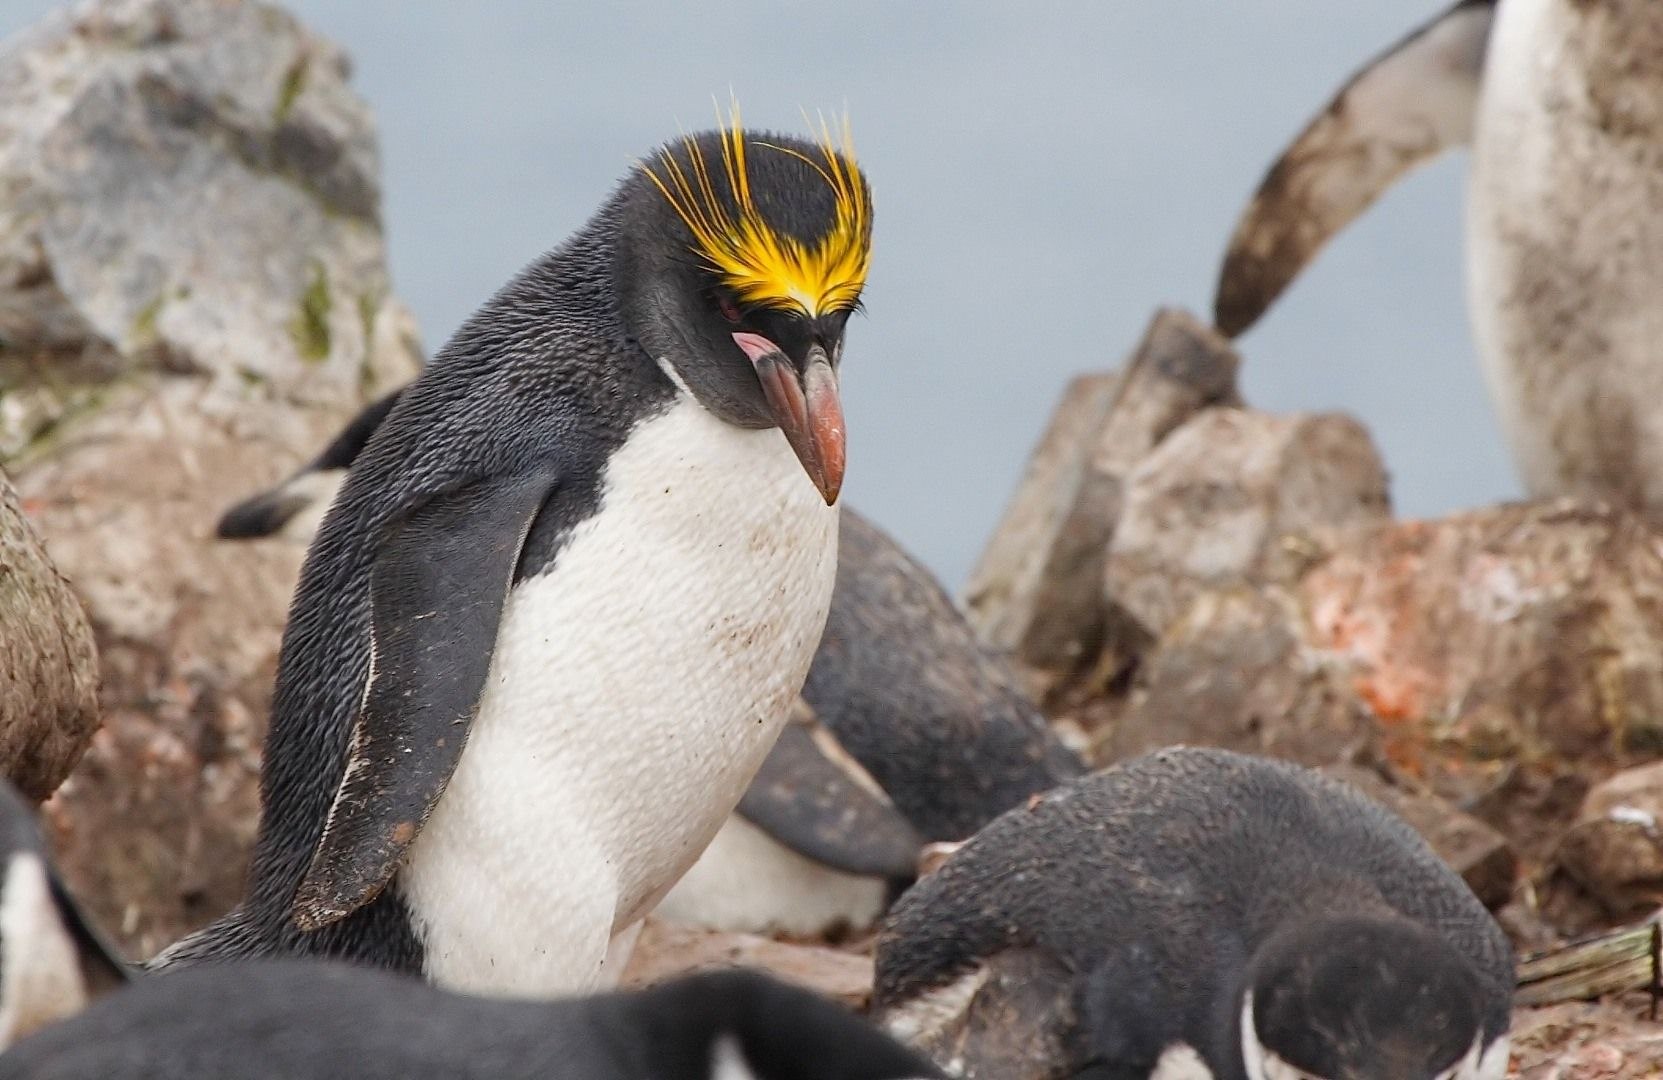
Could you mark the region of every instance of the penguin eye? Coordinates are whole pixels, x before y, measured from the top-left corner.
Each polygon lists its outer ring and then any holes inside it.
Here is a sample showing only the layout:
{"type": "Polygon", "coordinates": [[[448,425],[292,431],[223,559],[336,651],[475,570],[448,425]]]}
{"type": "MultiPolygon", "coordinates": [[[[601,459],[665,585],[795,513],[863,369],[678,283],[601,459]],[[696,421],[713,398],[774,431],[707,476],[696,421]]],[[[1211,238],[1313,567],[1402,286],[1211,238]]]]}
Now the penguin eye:
{"type": "Polygon", "coordinates": [[[739,324],[743,318],[742,314],[737,304],[732,297],[725,293],[717,293],[716,298],[718,309],[723,318],[731,324],[739,324]]]}

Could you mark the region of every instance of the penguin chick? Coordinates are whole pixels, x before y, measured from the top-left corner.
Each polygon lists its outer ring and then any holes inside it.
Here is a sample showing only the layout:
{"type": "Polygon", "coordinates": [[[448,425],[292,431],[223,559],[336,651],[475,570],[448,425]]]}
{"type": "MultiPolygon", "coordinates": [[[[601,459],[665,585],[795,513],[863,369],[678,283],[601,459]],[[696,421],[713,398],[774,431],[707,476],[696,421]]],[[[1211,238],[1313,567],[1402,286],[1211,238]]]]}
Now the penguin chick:
{"type": "MultiPolygon", "coordinates": [[[[870,521],[845,504],[840,519],[836,578],[826,627],[808,674],[794,724],[787,725],[738,807],[706,850],[660,905],[658,914],[677,923],[731,931],[825,937],[870,928],[896,890],[913,880],[921,848],[931,842],[963,840],[1004,810],[1085,771],[1082,761],[1057,739],[1005,660],[987,652],[934,576],[870,521]]],[[[238,539],[275,535],[308,540],[319,502],[326,505],[369,435],[392,408],[398,391],[367,406],[314,460],[276,487],[251,497],[224,513],[218,535],[238,539]]]]}
{"type": "Polygon", "coordinates": [[[577,234],[510,282],[462,327],[371,432],[308,552],[283,640],[262,774],[263,814],[242,906],[158,957],[157,965],[285,953],[337,957],[422,975],[445,986],[502,994],[547,995],[594,989],[616,979],[641,919],[709,842],[771,747],[805,676],[830,603],[845,441],[837,381],[846,324],[863,288],[870,253],[871,197],[848,140],[823,129],[819,141],[747,134],[735,118],[727,128],[670,142],[637,167],[577,234]]]}
{"type": "Polygon", "coordinates": [[[0,778],[0,852],[5,862],[0,884],[0,1050],[36,1030],[78,1012],[90,1000],[128,981],[127,967],[97,933],[62,884],[46,850],[33,814],[16,789],[0,778]]]}
{"type": "Polygon", "coordinates": [[[832,1003],[758,974],[734,971],[687,976],[648,990],[560,1002],[510,1002],[453,994],[389,973],[318,961],[279,960],[259,963],[216,965],[147,978],[68,1021],[30,1038],[0,1058],[0,1080],[150,1080],[157,1077],[212,1077],[218,1080],[333,1080],[346,1074],[364,1080],[546,1080],[922,1080],[941,1076],[926,1060],[832,1003]]]}
{"type": "Polygon", "coordinates": [[[967,1076],[1006,1080],[1206,1077],[1215,1080],[1491,1080],[1506,1074],[1513,961],[1508,941],[1481,903],[1408,825],[1355,790],[1296,765],[1211,749],[1170,749],[1080,779],[997,819],[899,900],[879,934],[875,1005],[891,1030],[967,1076]]]}

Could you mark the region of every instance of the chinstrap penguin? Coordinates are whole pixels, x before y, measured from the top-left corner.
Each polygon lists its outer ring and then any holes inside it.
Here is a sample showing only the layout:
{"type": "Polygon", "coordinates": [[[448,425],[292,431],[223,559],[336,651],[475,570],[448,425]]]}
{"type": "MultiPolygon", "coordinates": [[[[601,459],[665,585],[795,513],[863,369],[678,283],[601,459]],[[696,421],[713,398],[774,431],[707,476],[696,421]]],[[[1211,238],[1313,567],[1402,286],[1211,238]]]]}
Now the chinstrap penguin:
{"type": "Polygon", "coordinates": [[[1473,151],[1466,220],[1468,303],[1481,362],[1517,469],[1531,495],[1594,497],[1663,518],[1663,415],[1653,405],[1663,392],[1663,305],[1663,122],[1663,23],[1652,0],[1464,0],[1362,69],[1281,155],[1244,213],[1225,256],[1216,302],[1217,325],[1232,335],[1249,328],[1330,237],[1371,204],[1397,177],[1451,146],[1470,143],[1473,151]]]}
{"type": "Polygon", "coordinates": [[[1211,749],[1171,749],[1075,781],[997,819],[899,900],[879,933],[874,1004],[890,1030],[963,1076],[1002,1080],[1046,1077],[1265,1080],[1318,1077],[1328,1080],[1497,1080],[1506,1074],[1513,959],[1508,941],[1484,907],[1408,825],[1351,788],[1296,765],[1211,749]]]}
{"type": "Polygon", "coordinates": [[[0,1055],[0,1080],[150,1080],[157,1077],[211,1077],[217,1080],[331,1080],[346,1075],[367,1080],[922,1080],[941,1076],[926,1059],[831,1002],[758,974],[736,971],[687,976],[647,990],[559,1002],[504,1001],[443,991],[406,977],[327,961],[291,959],[207,966],[152,976],[0,1055]]]}
{"type": "Polygon", "coordinates": [[[768,752],[805,677],[832,593],[844,437],[837,382],[846,322],[860,299],[870,255],[871,199],[847,137],[823,127],[818,141],[746,134],[735,115],[729,127],[671,142],[640,164],[578,234],[524,271],[471,317],[372,431],[311,546],[286,627],[262,775],[263,814],[245,901],[225,918],[163,952],[158,966],[250,955],[328,955],[424,975],[449,988],[540,996],[589,990],[614,981],[641,919],[705,847],[768,752]]]}
{"type": "MultiPolygon", "coordinates": [[[[878,527],[845,504],[840,521],[836,580],[826,627],[807,678],[795,723],[788,724],[736,809],[700,858],[664,899],[657,912],[671,921],[722,930],[819,936],[869,929],[895,892],[913,879],[925,844],[964,840],[1001,812],[1084,771],[1080,758],[1060,743],[1006,661],[983,650],[965,619],[932,575],[878,527]]],[[[368,435],[389,412],[396,393],[367,406],[318,456],[282,483],[232,506],[217,525],[220,537],[239,539],[280,535],[308,540],[319,502],[327,504],[368,435]]]]}
{"type": "Polygon", "coordinates": [[[4,860],[0,878],[0,1050],[44,1026],[75,1014],[94,998],[128,982],[130,970],[79,909],[56,873],[32,811],[12,785],[0,778],[0,857],[4,860]]]}

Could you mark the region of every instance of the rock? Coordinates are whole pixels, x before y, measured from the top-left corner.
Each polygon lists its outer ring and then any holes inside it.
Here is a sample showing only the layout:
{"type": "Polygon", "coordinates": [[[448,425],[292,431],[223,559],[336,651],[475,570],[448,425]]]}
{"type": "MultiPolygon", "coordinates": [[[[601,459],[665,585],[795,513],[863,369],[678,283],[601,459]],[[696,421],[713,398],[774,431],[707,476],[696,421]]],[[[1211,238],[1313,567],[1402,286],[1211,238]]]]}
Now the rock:
{"type": "Polygon", "coordinates": [[[622,978],[623,987],[647,986],[685,972],[722,967],[758,968],[786,981],[814,990],[857,1010],[869,1005],[874,968],[871,957],[815,945],[790,944],[752,935],[693,929],[649,917],[622,978]]]}
{"type": "Polygon", "coordinates": [[[1113,525],[1104,516],[1108,507],[1092,488],[1089,464],[1094,442],[1120,382],[1113,373],[1076,376],[1067,386],[1048,427],[1030,459],[1022,482],[972,573],[964,592],[964,608],[983,641],[995,649],[1028,658],[1057,659],[1068,654],[1071,643],[1046,641],[1044,630],[1058,621],[1047,605],[1057,591],[1054,582],[1079,576],[1078,564],[1096,559],[1113,525]]]}
{"type": "Polygon", "coordinates": [[[1432,522],[1402,522],[1350,534],[1297,583],[1301,607],[1308,613],[1310,647],[1357,664],[1357,692],[1383,722],[1400,733],[1398,751],[1409,769],[1431,767],[1428,757],[1479,764],[1515,761],[1591,761],[1616,765],[1663,750],[1663,672],[1657,643],[1663,640],[1663,543],[1639,521],[1619,511],[1555,501],[1498,506],[1432,522]]]}
{"type": "Polygon", "coordinates": [[[1644,995],[1632,995],[1624,999],[1590,1004],[1568,1004],[1516,1010],[1511,1032],[1513,1069],[1508,1075],[1524,1080],[1598,1080],[1663,1076],[1663,1041],[1658,1038],[1656,1023],[1646,1019],[1644,995]]]}
{"type": "Polygon", "coordinates": [[[227,393],[218,419],[232,422],[237,401],[265,396],[334,404],[409,375],[415,355],[409,313],[391,297],[379,220],[378,160],[369,108],[346,87],[346,57],[274,5],[206,0],[108,0],[58,12],[0,46],[0,295],[6,406],[0,417],[0,454],[16,461],[75,418],[133,380],[185,373],[227,393]]]}
{"type": "Polygon", "coordinates": [[[1194,415],[1139,461],[1126,478],[1122,508],[1107,555],[1104,583],[1108,601],[1138,623],[1150,637],[1159,636],[1201,591],[1277,578],[1281,563],[1311,549],[1313,532],[1388,521],[1390,516],[1386,471],[1366,431],[1352,418],[1334,415],[1277,416],[1240,408],[1211,408],[1194,415]]]}
{"type": "Polygon", "coordinates": [[[1353,766],[1332,766],[1324,770],[1327,774],[1350,784],[1397,814],[1417,830],[1439,856],[1459,874],[1483,904],[1493,909],[1506,904],[1512,896],[1519,861],[1504,834],[1428,791],[1407,791],[1386,781],[1377,772],[1353,766]]]}
{"type": "Polygon", "coordinates": [[[1663,761],[1621,771],[1590,790],[1577,815],[1577,820],[1564,835],[1555,854],[1555,863],[1613,916],[1635,915],[1663,905],[1663,761]]]}
{"type": "Polygon", "coordinates": [[[1125,480],[1139,460],[1187,418],[1206,406],[1235,401],[1238,358],[1222,338],[1185,313],[1167,309],[1158,313],[1121,375],[1082,376],[1071,383],[1005,515],[971,575],[964,603],[983,640],[1027,665],[1051,672],[1069,672],[1094,659],[1103,633],[1104,614],[1099,596],[1104,554],[1117,524],[1125,480]]]}
{"type": "Polygon", "coordinates": [[[55,13],[0,46],[0,449],[50,553],[83,598],[99,646],[106,727],[47,812],[68,881],[131,952],[144,955],[235,902],[255,821],[258,754],[279,637],[301,552],[291,545],[216,545],[210,532],[220,510],[251,487],[282,475],[371,395],[411,378],[421,363],[409,314],[391,295],[380,226],[375,136],[368,108],[347,86],[345,56],[276,7],[246,0],[106,0],[55,13]]]}
{"type": "Polygon", "coordinates": [[[0,764],[6,777],[28,797],[39,800],[52,793],[80,758],[99,723],[97,658],[92,634],[79,601],[49,558],[4,474],[0,471],[0,764]]]}
{"type": "MultiPolygon", "coordinates": [[[[1259,582],[1204,586],[1141,654],[1134,674],[1069,715],[1094,736],[1094,760],[1100,764],[1173,743],[1209,744],[1288,757],[1314,766],[1354,760],[1383,765],[1467,811],[1507,837],[1515,856],[1535,866],[1552,853],[1589,783],[1658,754],[1663,716],[1663,543],[1641,523],[1621,511],[1562,502],[1537,502],[1482,509],[1440,520],[1320,530],[1292,557],[1263,571],[1259,582]]],[[[1582,917],[1552,900],[1541,911],[1562,930],[1585,927],[1582,917]]],[[[1641,857],[1630,851],[1612,856],[1619,862],[1641,857]]]]}
{"type": "Polygon", "coordinates": [[[1175,744],[1205,745],[1286,758],[1314,765],[1378,756],[1378,732],[1370,714],[1352,691],[1350,666],[1313,655],[1303,641],[1301,618],[1288,593],[1245,587],[1202,592],[1145,654],[1129,694],[1101,699],[1090,708],[1082,726],[1099,730],[1093,757],[1102,765],[1175,744]]]}

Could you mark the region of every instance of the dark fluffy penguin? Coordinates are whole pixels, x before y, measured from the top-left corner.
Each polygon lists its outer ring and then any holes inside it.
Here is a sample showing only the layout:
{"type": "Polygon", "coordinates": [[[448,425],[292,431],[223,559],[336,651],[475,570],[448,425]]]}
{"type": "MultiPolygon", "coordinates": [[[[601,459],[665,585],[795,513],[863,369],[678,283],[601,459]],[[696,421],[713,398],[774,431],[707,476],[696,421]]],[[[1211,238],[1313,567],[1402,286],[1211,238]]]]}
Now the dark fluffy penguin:
{"type": "Polygon", "coordinates": [[[1295,765],[1211,749],[1172,749],[1077,780],[999,818],[899,900],[879,936],[875,1004],[891,1031],[922,1046],[957,1074],[993,1080],[1160,1078],[1382,1080],[1497,1080],[1506,1073],[1513,958],[1507,939],[1480,902],[1409,826],[1353,789],[1295,765]]]}
{"type": "Polygon", "coordinates": [[[648,990],[560,1002],[510,1002],[455,994],[384,972],[325,962],[288,960],[211,966],[154,976],[25,1041],[0,1058],[0,1080],[147,1080],[194,1077],[234,1080],[472,1080],[917,1080],[941,1076],[929,1062],[830,1002],[760,975],[735,971],[685,977],[648,990]]]}

